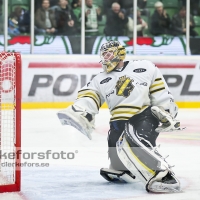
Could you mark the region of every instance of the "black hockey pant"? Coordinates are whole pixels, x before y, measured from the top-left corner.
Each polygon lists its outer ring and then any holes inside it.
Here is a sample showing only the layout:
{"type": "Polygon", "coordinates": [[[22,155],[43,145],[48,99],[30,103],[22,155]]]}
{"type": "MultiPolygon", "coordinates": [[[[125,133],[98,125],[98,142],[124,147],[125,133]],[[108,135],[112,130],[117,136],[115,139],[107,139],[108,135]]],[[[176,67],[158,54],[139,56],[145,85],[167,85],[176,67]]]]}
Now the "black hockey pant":
{"type": "MultiPolygon", "coordinates": [[[[158,127],[159,121],[152,115],[150,107],[146,109],[141,113],[130,118],[129,122],[134,128],[137,132],[138,135],[148,141],[153,145],[151,146],[156,146],[156,140],[159,133],[158,133],[154,130],[158,127]]],[[[121,135],[125,127],[125,123],[128,121],[122,120],[120,121],[115,121],[110,123],[110,128],[108,138],[108,142],[109,152],[108,152],[110,159],[112,167],[117,170],[127,170],[123,164],[118,157],[116,149],[116,143],[121,135]]],[[[147,146],[148,146],[148,144],[144,142],[142,143],[147,146]]]]}

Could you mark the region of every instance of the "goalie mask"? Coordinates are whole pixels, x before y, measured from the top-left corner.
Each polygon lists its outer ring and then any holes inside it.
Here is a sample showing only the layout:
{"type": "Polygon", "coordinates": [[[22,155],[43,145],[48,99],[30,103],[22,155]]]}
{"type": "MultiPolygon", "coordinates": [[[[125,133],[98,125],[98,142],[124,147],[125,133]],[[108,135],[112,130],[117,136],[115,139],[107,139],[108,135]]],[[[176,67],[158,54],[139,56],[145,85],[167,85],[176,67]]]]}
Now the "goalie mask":
{"type": "Polygon", "coordinates": [[[100,49],[100,55],[103,69],[108,73],[112,71],[117,66],[120,61],[125,59],[126,53],[126,51],[124,47],[117,41],[108,41],[108,42],[102,45],[100,49]]]}

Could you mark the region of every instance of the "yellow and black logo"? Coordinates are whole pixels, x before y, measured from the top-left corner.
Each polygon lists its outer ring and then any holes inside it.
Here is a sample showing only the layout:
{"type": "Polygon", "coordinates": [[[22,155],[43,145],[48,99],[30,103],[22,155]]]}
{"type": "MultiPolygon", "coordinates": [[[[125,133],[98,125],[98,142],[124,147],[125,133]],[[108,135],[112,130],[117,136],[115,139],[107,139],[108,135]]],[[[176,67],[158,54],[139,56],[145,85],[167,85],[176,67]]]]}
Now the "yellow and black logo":
{"type": "Polygon", "coordinates": [[[115,86],[116,90],[116,95],[121,96],[128,97],[133,89],[134,89],[134,85],[131,83],[135,80],[131,80],[129,77],[123,76],[122,77],[121,76],[117,82],[117,85],[115,86]]]}

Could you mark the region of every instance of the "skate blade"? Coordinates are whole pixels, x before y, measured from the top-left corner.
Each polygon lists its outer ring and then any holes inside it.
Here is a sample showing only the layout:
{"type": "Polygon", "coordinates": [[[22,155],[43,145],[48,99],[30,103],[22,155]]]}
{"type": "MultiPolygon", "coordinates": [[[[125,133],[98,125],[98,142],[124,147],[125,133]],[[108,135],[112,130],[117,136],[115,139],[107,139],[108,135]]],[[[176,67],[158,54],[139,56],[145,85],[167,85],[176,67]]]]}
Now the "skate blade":
{"type": "Polygon", "coordinates": [[[182,193],[183,192],[180,188],[174,189],[176,188],[170,188],[166,187],[164,188],[160,188],[160,189],[158,188],[154,189],[152,188],[148,189],[152,192],[157,193],[182,193]]]}

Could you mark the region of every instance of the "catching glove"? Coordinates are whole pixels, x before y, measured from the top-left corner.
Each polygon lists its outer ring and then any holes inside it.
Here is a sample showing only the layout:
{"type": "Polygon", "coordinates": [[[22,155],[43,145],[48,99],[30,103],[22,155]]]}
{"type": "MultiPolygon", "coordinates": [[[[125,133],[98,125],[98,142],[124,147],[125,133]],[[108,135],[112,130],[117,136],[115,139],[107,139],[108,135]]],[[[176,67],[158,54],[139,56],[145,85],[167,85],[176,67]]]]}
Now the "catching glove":
{"type": "Polygon", "coordinates": [[[170,113],[166,111],[161,107],[160,107],[155,106],[151,107],[152,114],[162,123],[159,127],[155,129],[158,132],[165,132],[180,131],[185,129],[185,127],[183,128],[180,127],[180,121],[173,118],[170,113]]]}

